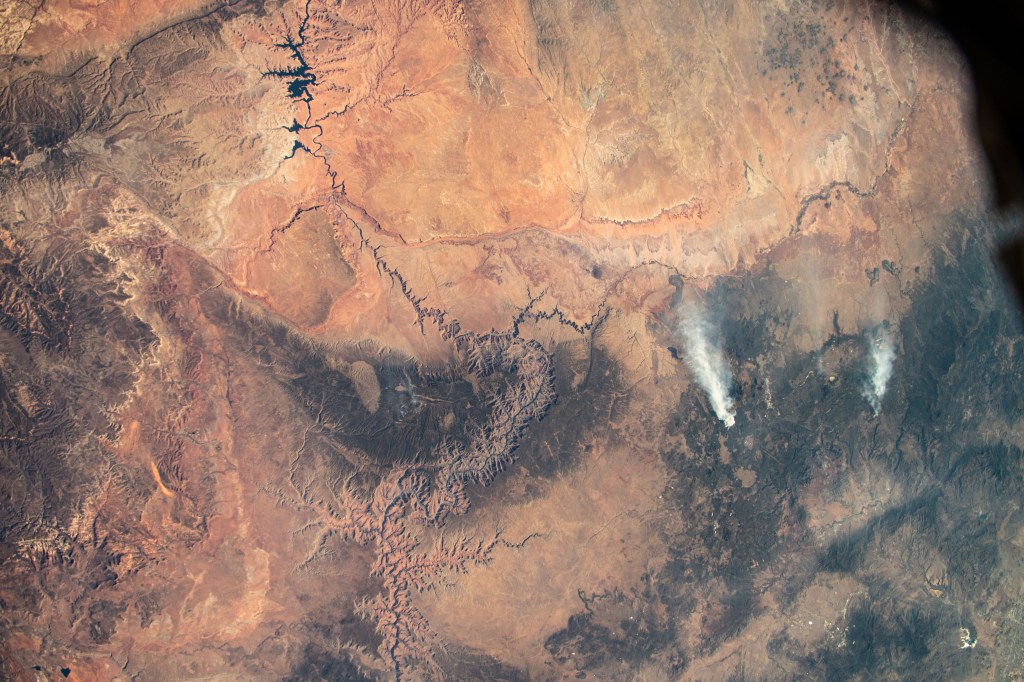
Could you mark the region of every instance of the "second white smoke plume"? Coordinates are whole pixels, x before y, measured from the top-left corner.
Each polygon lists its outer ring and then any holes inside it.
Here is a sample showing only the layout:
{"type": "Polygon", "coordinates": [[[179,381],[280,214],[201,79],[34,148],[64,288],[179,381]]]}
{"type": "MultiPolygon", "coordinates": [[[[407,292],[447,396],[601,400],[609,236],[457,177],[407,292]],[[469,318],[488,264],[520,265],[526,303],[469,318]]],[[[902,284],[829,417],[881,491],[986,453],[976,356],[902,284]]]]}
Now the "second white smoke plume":
{"type": "Polygon", "coordinates": [[[735,411],[734,402],[730,394],[732,386],[731,370],[722,351],[712,340],[715,334],[702,309],[692,302],[684,302],[681,307],[682,319],[678,326],[684,342],[684,357],[697,382],[705,391],[716,415],[726,427],[731,427],[735,422],[735,411]]]}
{"type": "Polygon", "coordinates": [[[882,399],[886,391],[887,385],[892,375],[896,355],[893,336],[887,325],[880,325],[868,332],[867,339],[869,350],[870,366],[863,392],[872,407],[876,416],[880,413],[882,399]]]}

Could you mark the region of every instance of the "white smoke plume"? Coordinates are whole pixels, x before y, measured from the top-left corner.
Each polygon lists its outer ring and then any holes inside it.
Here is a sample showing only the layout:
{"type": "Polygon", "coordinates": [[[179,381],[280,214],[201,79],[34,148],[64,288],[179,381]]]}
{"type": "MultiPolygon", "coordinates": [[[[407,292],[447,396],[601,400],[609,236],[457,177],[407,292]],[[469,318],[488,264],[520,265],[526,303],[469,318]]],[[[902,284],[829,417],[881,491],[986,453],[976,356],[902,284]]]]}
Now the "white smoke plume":
{"type": "Polygon", "coordinates": [[[680,310],[682,318],[679,324],[679,331],[682,335],[684,343],[684,354],[686,362],[698,384],[705,390],[715,414],[727,428],[735,423],[735,414],[734,402],[730,394],[732,383],[731,370],[722,351],[712,340],[716,335],[703,310],[699,305],[691,302],[682,302],[680,310]]]}
{"type": "Polygon", "coordinates": [[[867,336],[870,362],[869,373],[863,389],[864,396],[868,400],[877,416],[881,409],[881,403],[892,375],[894,362],[896,356],[893,336],[887,325],[883,324],[876,327],[868,332],[867,336]]]}

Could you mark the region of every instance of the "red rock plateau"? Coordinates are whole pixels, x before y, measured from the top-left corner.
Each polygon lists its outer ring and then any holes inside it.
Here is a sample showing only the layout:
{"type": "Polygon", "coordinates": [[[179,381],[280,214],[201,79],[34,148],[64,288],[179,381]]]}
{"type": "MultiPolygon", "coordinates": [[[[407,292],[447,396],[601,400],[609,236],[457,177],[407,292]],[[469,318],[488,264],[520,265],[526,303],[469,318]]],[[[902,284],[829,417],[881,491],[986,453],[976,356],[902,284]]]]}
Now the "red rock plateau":
{"type": "Polygon", "coordinates": [[[1024,666],[1023,337],[989,253],[1008,227],[988,211],[989,187],[972,134],[971,82],[954,46],[932,27],[879,2],[533,0],[6,2],[0,3],[0,581],[0,678],[15,680],[410,680],[1019,679],[1024,666]]]}

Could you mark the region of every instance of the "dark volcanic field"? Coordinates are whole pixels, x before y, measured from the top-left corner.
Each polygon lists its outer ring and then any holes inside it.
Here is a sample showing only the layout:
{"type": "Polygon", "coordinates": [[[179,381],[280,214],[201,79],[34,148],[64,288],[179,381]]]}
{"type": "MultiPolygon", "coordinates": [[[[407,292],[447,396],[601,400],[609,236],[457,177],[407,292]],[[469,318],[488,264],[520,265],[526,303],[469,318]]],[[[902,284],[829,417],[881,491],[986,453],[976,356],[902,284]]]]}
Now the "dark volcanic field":
{"type": "MultiPolygon", "coordinates": [[[[712,306],[727,311],[722,334],[739,379],[733,389],[739,409],[735,427],[725,430],[696,386],[683,395],[667,430],[683,435],[689,454],[667,449],[661,456],[676,474],[671,492],[687,529],[672,541],[670,562],[633,595],[599,595],[546,643],[547,650],[585,672],[616,664],[626,671],[672,643],[677,626],[699,607],[716,615],[703,617],[701,650],[668,652],[682,671],[689,657],[711,653],[765,611],[768,592],[785,612],[818,574],[848,574],[867,588],[849,603],[834,644],[809,649],[790,636],[785,621],[775,623],[767,647],[773,665],[795,679],[968,679],[985,672],[1003,680],[1024,661],[1024,624],[1002,615],[1022,612],[1023,604],[1005,603],[997,585],[1024,570],[1002,559],[999,543],[1016,536],[1024,520],[1020,507],[1022,451],[997,435],[1015,422],[1024,399],[1024,348],[1018,311],[992,261],[994,227],[978,216],[963,216],[957,228],[964,232],[959,251],[941,260],[929,284],[904,292],[914,303],[900,326],[893,377],[877,418],[861,392],[867,369],[862,336],[833,336],[817,354],[795,355],[785,349],[785,322],[797,311],[786,309],[787,286],[770,268],[718,286],[711,294],[712,306]],[[897,504],[871,515],[857,528],[821,545],[807,528],[809,506],[823,503],[808,487],[824,479],[823,502],[839,494],[843,479],[883,478],[901,494],[897,504]],[[629,602],[638,614],[668,613],[621,621],[617,630],[594,622],[618,600],[629,602]],[[993,638],[961,651],[961,627],[976,638],[981,621],[998,623],[993,638]],[[712,610],[695,598],[692,585],[721,585],[712,610]],[[737,485],[732,473],[737,465],[758,471],[757,483],[750,490],[737,485]],[[947,566],[945,576],[929,576],[934,592],[923,593],[920,579],[938,564],[947,566]],[[839,363],[823,373],[820,355],[838,352],[839,363]],[[992,650],[1019,652],[996,664],[992,650]],[[726,448],[731,465],[716,454],[726,448]]],[[[736,663],[734,679],[763,679],[745,674],[742,659],[736,663]]]]}

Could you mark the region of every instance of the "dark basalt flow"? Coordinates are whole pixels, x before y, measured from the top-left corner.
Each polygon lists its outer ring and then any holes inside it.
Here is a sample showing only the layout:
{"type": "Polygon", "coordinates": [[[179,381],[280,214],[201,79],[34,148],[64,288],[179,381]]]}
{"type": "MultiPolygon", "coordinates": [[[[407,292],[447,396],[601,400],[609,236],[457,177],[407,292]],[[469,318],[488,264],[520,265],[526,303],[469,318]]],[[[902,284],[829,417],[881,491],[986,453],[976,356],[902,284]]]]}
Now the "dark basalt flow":
{"type": "MultiPolygon", "coordinates": [[[[959,628],[993,615],[986,605],[1001,574],[998,532],[1012,536],[1024,521],[1020,513],[1013,514],[1023,482],[1021,450],[983,433],[997,423],[1012,423],[1024,402],[1024,345],[1016,313],[990,259],[989,234],[998,230],[973,214],[957,217],[957,227],[969,233],[948,257],[939,256],[934,278],[911,293],[912,312],[899,323],[899,352],[881,413],[876,418],[861,391],[866,374],[865,341],[860,335],[834,334],[817,352],[799,356],[787,349],[786,334],[796,311],[788,306],[790,287],[767,268],[721,284],[708,296],[711,309],[725,310],[722,338],[736,376],[737,420],[733,429],[723,429],[696,385],[680,397],[679,407],[666,426],[668,434],[682,436],[688,452],[665,450],[662,458],[675,474],[666,492],[684,520],[682,534],[672,537],[668,565],[650,577],[646,594],[634,602],[667,607],[667,620],[652,624],[652,633],[685,619],[696,606],[694,586],[724,585],[705,611],[700,649],[676,653],[681,659],[711,652],[736,634],[760,612],[757,583],[779,584],[781,596],[792,604],[818,572],[852,575],[871,587],[866,596],[849,608],[838,640],[811,651],[796,643],[781,620],[768,647],[769,654],[794,675],[822,679],[853,679],[869,670],[876,679],[927,676],[964,680],[991,665],[981,644],[967,656],[960,649],[959,628]],[[858,529],[821,548],[806,531],[803,492],[814,473],[841,468],[844,478],[858,477],[870,467],[873,475],[886,475],[906,493],[904,500],[877,512],[858,529]],[[908,570],[922,576],[936,556],[949,568],[943,599],[924,600],[913,585],[891,581],[890,576],[908,570]],[[734,478],[737,466],[755,470],[757,482],[744,490],[734,478]]],[[[635,641],[595,621],[589,607],[547,640],[548,651],[559,660],[570,660],[579,671],[606,673],[612,663],[668,654],[671,639],[635,641]]],[[[1002,619],[1001,642],[1024,642],[1024,626],[1002,619]]]]}

